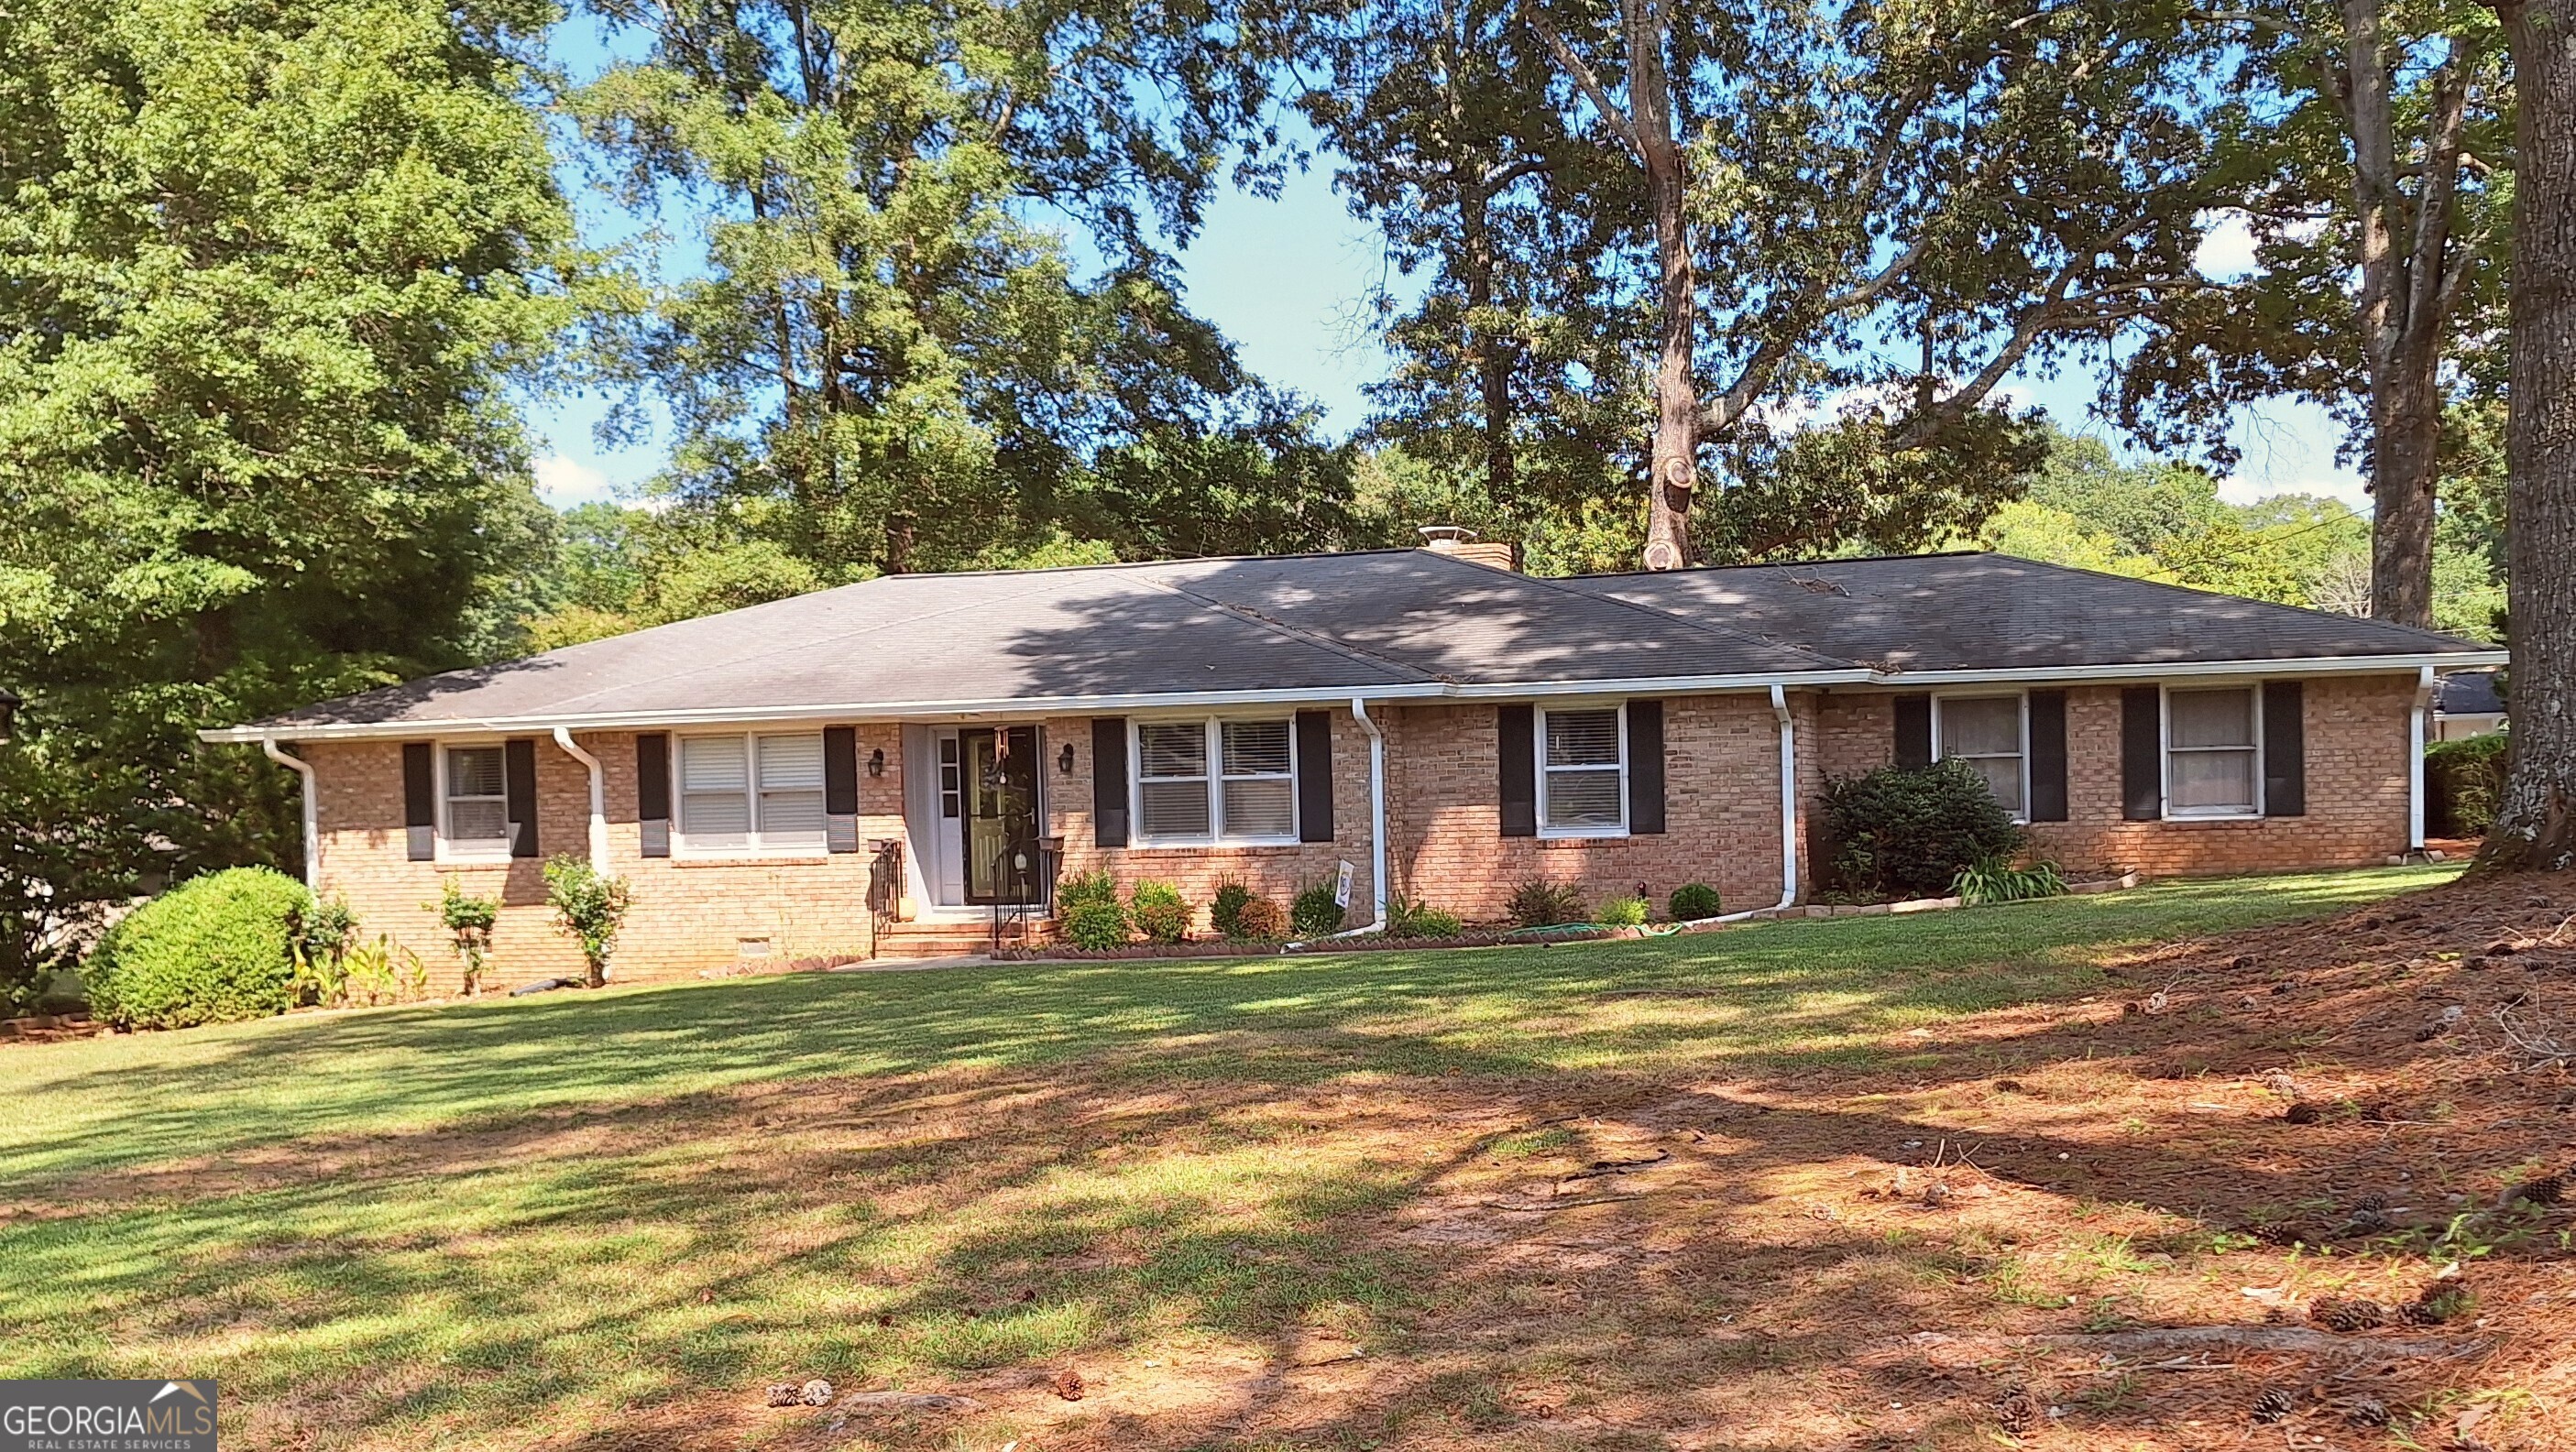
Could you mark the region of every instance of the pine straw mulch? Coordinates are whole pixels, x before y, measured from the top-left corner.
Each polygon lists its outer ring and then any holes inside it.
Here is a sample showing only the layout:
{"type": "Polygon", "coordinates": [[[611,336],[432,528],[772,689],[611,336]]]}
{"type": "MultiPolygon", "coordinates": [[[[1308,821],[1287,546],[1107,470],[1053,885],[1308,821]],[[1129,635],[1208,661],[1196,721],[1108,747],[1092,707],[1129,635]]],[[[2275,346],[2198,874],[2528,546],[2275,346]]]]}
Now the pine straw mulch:
{"type": "Polygon", "coordinates": [[[2576,877],[2461,882],[2320,920],[2145,950],[2112,968],[2115,993],[1960,1019],[1890,1041],[1895,1069],[1696,1084],[1580,1080],[1337,1091],[1348,1128],[1424,1158],[1416,1193],[1390,1215],[1341,1228],[1411,1257],[1419,1302],[1397,1335],[1379,1344],[1308,1327],[1266,1344],[1162,1339],[1075,1356],[1083,1398],[1056,1394],[1064,1367],[1008,1368],[911,1390],[970,1396],[976,1408],[767,1413],[731,1399],[697,1425],[786,1446],[1083,1448],[2191,1448],[2576,1448],[2576,1212],[2550,1199],[2548,1173],[2576,1167],[2576,1062],[2553,1053],[2576,1049],[2576,877]]]}

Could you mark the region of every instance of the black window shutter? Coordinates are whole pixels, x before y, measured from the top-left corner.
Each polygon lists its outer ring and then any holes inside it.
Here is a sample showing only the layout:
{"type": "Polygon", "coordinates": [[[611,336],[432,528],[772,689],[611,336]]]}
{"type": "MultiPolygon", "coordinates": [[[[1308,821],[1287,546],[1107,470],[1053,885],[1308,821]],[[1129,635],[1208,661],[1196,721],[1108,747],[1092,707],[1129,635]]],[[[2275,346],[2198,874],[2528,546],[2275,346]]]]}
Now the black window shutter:
{"type": "Polygon", "coordinates": [[[2295,680],[2265,682],[2263,689],[2264,781],[2264,814],[2271,817],[2304,816],[2304,739],[2302,682],[2295,680]]]}
{"type": "Polygon", "coordinates": [[[846,726],[825,728],[823,760],[827,850],[833,853],[851,853],[859,850],[855,818],[858,810],[858,766],[855,728],[846,726]]]}
{"type": "Polygon", "coordinates": [[[1909,768],[1928,767],[1932,762],[1931,725],[1931,700],[1928,694],[1907,694],[1894,697],[1895,764],[1909,768]]]}
{"type": "Polygon", "coordinates": [[[1331,713],[1324,710],[1300,710],[1295,715],[1295,768],[1300,841],[1329,842],[1335,840],[1332,759],[1331,713]]]}
{"type": "Polygon", "coordinates": [[[1629,829],[1632,834],[1663,834],[1666,830],[1665,761],[1662,700],[1655,699],[1632,699],[1627,702],[1628,804],[1629,829]]]}
{"type": "Polygon", "coordinates": [[[434,744],[423,742],[402,744],[402,760],[405,802],[405,818],[408,861],[426,861],[434,859],[436,811],[433,760],[434,744]]]}
{"type": "Polygon", "coordinates": [[[1535,837],[1537,828],[1533,706],[1526,704],[1508,704],[1497,706],[1497,746],[1501,837],[1535,837]]]}
{"type": "Polygon", "coordinates": [[[2123,817],[2129,820],[2157,820],[2163,815],[2161,699],[2157,686],[2129,687],[2122,690],[2123,723],[2122,730],[2123,817]]]}
{"type": "Polygon", "coordinates": [[[511,856],[519,858],[533,858],[539,855],[536,796],[534,738],[509,738],[505,743],[505,805],[511,833],[511,856]]]}
{"type": "Polygon", "coordinates": [[[657,858],[670,856],[670,737],[665,733],[640,733],[636,739],[638,813],[641,856],[657,858]]]}
{"type": "Polygon", "coordinates": [[[1130,837],[1128,771],[1127,723],[1124,717],[1097,717],[1092,719],[1093,773],[1093,813],[1096,845],[1100,847],[1126,847],[1130,837]]]}
{"type": "Polygon", "coordinates": [[[2029,819],[2035,822],[2068,821],[2066,708],[2067,694],[2064,690],[2035,690],[2028,693],[2030,802],[2029,819]]]}

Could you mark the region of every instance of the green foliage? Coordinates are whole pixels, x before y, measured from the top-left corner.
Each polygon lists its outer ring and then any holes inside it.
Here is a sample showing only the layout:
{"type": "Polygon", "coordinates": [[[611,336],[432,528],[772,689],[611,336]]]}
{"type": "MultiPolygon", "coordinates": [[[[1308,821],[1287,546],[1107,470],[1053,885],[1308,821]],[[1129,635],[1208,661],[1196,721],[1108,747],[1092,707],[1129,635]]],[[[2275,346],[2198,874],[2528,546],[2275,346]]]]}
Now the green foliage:
{"type": "Polygon", "coordinates": [[[1644,897],[1630,896],[1612,899],[1604,903],[1593,919],[1600,925],[1609,927],[1642,926],[1649,920],[1650,906],[1644,897]]]}
{"type": "Polygon", "coordinates": [[[555,911],[559,928],[578,941],[586,962],[590,986],[597,987],[606,982],[606,968],[625,915],[632,903],[631,887],[623,877],[601,876],[583,856],[561,855],[548,859],[543,870],[549,904],[555,911]]]}
{"type": "Polygon", "coordinates": [[[295,966],[293,999],[299,1004],[330,1006],[343,1000],[346,978],[345,960],[358,924],[356,915],[343,898],[336,897],[318,902],[303,916],[292,952],[295,966]]]}
{"type": "Polygon", "coordinates": [[[1135,884],[1129,899],[1131,917],[1136,930],[1151,942],[1168,944],[1182,942],[1186,936],[1192,910],[1174,884],[1144,879],[1135,884]]]}
{"type": "Polygon", "coordinates": [[[1507,902],[1507,911],[1515,924],[1524,927],[1554,926],[1588,921],[1588,914],[1581,892],[1573,886],[1531,880],[1517,887],[1507,902]]]}
{"type": "Polygon", "coordinates": [[[437,905],[443,925],[449,930],[452,948],[464,963],[462,979],[466,996],[477,994],[501,904],[497,899],[466,894],[458,878],[452,875],[442,878],[442,897],[437,905]]]}
{"type": "Polygon", "coordinates": [[[94,1014],[119,1028],[173,1028],[275,1015],[294,1005],[297,952],[314,899],[304,885],[266,868],[241,868],[200,876],[134,910],[110,929],[83,967],[83,975],[94,1014]]]}
{"type": "Polygon", "coordinates": [[[1950,894],[1971,905],[2020,901],[2063,895],[2067,886],[2054,864],[2043,862],[2025,868],[2016,866],[2010,857],[1993,855],[1959,870],[1951,885],[1950,894]]]}
{"type": "Polygon", "coordinates": [[[1248,886],[1241,881],[1229,878],[1221,882],[1213,896],[1210,910],[1211,924],[1220,935],[1231,939],[1245,936],[1242,930],[1242,912],[1255,895],[1248,886]]]}
{"type": "Polygon", "coordinates": [[[583,285],[524,55],[548,12],[512,0],[286,0],[241,7],[187,0],[43,0],[0,18],[0,339],[0,679],[30,697],[18,740],[0,754],[0,940],[0,980],[72,920],[170,878],[243,862],[297,860],[294,778],[245,748],[206,749],[193,732],[476,659],[510,645],[510,576],[541,554],[550,516],[535,496],[511,390],[538,377],[573,323],[583,285]],[[17,885],[33,882],[46,904],[27,912],[17,885]]]}
{"type": "Polygon", "coordinates": [[[2425,764],[2428,817],[2442,836],[2483,836],[2494,824],[2504,785],[2510,736],[2501,731],[2466,739],[2433,743],[2426,750],[2425,764]]]}
{"type": "Polygon", "coordinates": [[[1077,875],[1061,882],[1055,891],[1055,903],[1060,910],[1104,903],[1117,906],[1120,894],[1114,879],[1105,869],[1091,873],[1077,875]]]}
{"type": "Polygon", "coordinates": [[[1433,908],[1423,901],[1396,897],[1389,903],[1387,933],[1388,937],[1436,939],[1455,937],[1463,931],[1463,921],[1455,914],[1433,908]]]}
{"type": "Polygon", "coordinates": [[[1668,903],[1669,919],[1676,922],[1687,922],[1720,916],[1723,910],[1718,890],[1704,883],[1692,882],[1679,887],[1672,893],[1668,903]]]}
{"type": "Polygon", "coordinates": [[[1855,778],[1827,780],[1823,806],[1835,880],[1841,888],[1894,899],[1943,895],[1964,868],[1992,858],[2013,856],[2021,847],[2024,835],[1973,769],[1961,761],[1946,759],[1922,768],[1888,766],[1855,778]]]}
{"type": "Polygon", "coordinates": [[[1126,911],[1114,898],[1107,900],[1083,900],[1060,910],[1065,940],[1077,949],[1097,951],[1126,946],[1130,937],[1130,926],[1126,911]]]}
{"type": "Polygon", "coordinates": [[[1342,929],[1346,916],[1345,909],[1335,899],[1335,883],[1323,882],[1305,888],[1296,895],[1291,905],[1289,924],[1292,934],[1301,939],[1309,939],[1329,934],[1342,929]]]}

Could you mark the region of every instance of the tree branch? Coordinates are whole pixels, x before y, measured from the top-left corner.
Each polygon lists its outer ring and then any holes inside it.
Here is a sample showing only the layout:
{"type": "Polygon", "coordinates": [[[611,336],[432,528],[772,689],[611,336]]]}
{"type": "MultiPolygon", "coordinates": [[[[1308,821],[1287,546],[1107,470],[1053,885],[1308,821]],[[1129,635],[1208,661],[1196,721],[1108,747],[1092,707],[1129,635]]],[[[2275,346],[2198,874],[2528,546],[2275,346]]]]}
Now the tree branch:
{"type": "Polygon", "coordinates": [[[1541,37],[1559,63],[1641,165],[1646,162],[1643,141],[1629,115],[1612,101],[1600,80],[1529,0],[1519,0],[1516,11],[1541,37]]]}

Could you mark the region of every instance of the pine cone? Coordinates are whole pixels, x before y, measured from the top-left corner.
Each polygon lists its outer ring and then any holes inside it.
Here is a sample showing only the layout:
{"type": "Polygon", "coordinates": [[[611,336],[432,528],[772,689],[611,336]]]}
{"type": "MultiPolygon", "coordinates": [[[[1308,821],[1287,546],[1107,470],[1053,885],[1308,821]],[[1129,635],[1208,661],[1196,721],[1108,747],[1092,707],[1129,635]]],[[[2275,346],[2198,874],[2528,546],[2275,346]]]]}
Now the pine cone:
{"type": "Polygon", "coordinates": [[[766,1405],[773,1407],[786,1407],[800,1405],[801,1388],[795,1383],[770,1384],[766,1390],[766,1405]]]}
{"type": "Polygon", "coordinates": [[[2263,1391],[2254,1402],[2251,1415],[2255,1423],[2276,1423],[2285,1419],[2293,1409],[2293,1399],[2287,1390],[2273,1386],[2263,1391]]]}
{"type": "Polygon", "coordinates": [[[2363,1298],[2321,1297],[2310,1307],[2309,1318],[2312,1323],[2334,1332],[2351,1333],[2373,1329],[2386,1324],[2388,1317],[2386,1309],[2375,1302],[2363,1298]]]}
{"type": "Polygon", "coordinates": [[[1996,1415],[2001,1429],[2008,1434],[2016,1436],[2026,1435],[2038,1429],[2044,1418],[2044,1407],[2027,1389],[2016,1388],[2006,1393],[1996,1403],[1996,1415]]]}
{"type": "Polygon", "coordinates": [[[2319,1122],[2323,1117],[2323,1109],[2313,1101],[2302,1100],[2290,1104],[2282,1117],[2289,1123],[2304,1125],[2319,1122]]]}
{"type": "Polygon", "coordinates": [[[2517,1201],[2525,1201],[2537,1206],[2555,1206],[2565,1201],[2567,1186],[2566,1176],[2562,1173],[2550,1173],[2515,1187],[2506,1194],[2505,1201],[2507,1207],[2517,1201]]]}
{"type": "Polygon", "coordinates": [[[2414,1302],[2403,1308],[2403,1318],[2411,1324],[2428,1326],[2445,1323],[2466,1314],[2476,1306],[2476,1294],[2460,1281],[2445,1279],[2429,1283],[2414,1302]]]}
{"type": "Polygon", "coordinates": [[[2374,1398],[2364,1397],[2344,1406],[2346,1419],[2355,1426],[2372,1428],[2385,1427],[2391,1422],[2391,1413],[2388,1405],[2374,1398]]]}
{"type": "Polygon", "coordinates": [[[1085,1382],[1078,1369],[1068,1366],[1061,1370],[1053,1380],[1052,1389],[1059,1398],[1066,1401],[1080,1401],[1085,1393],[1085,1382]]]}

